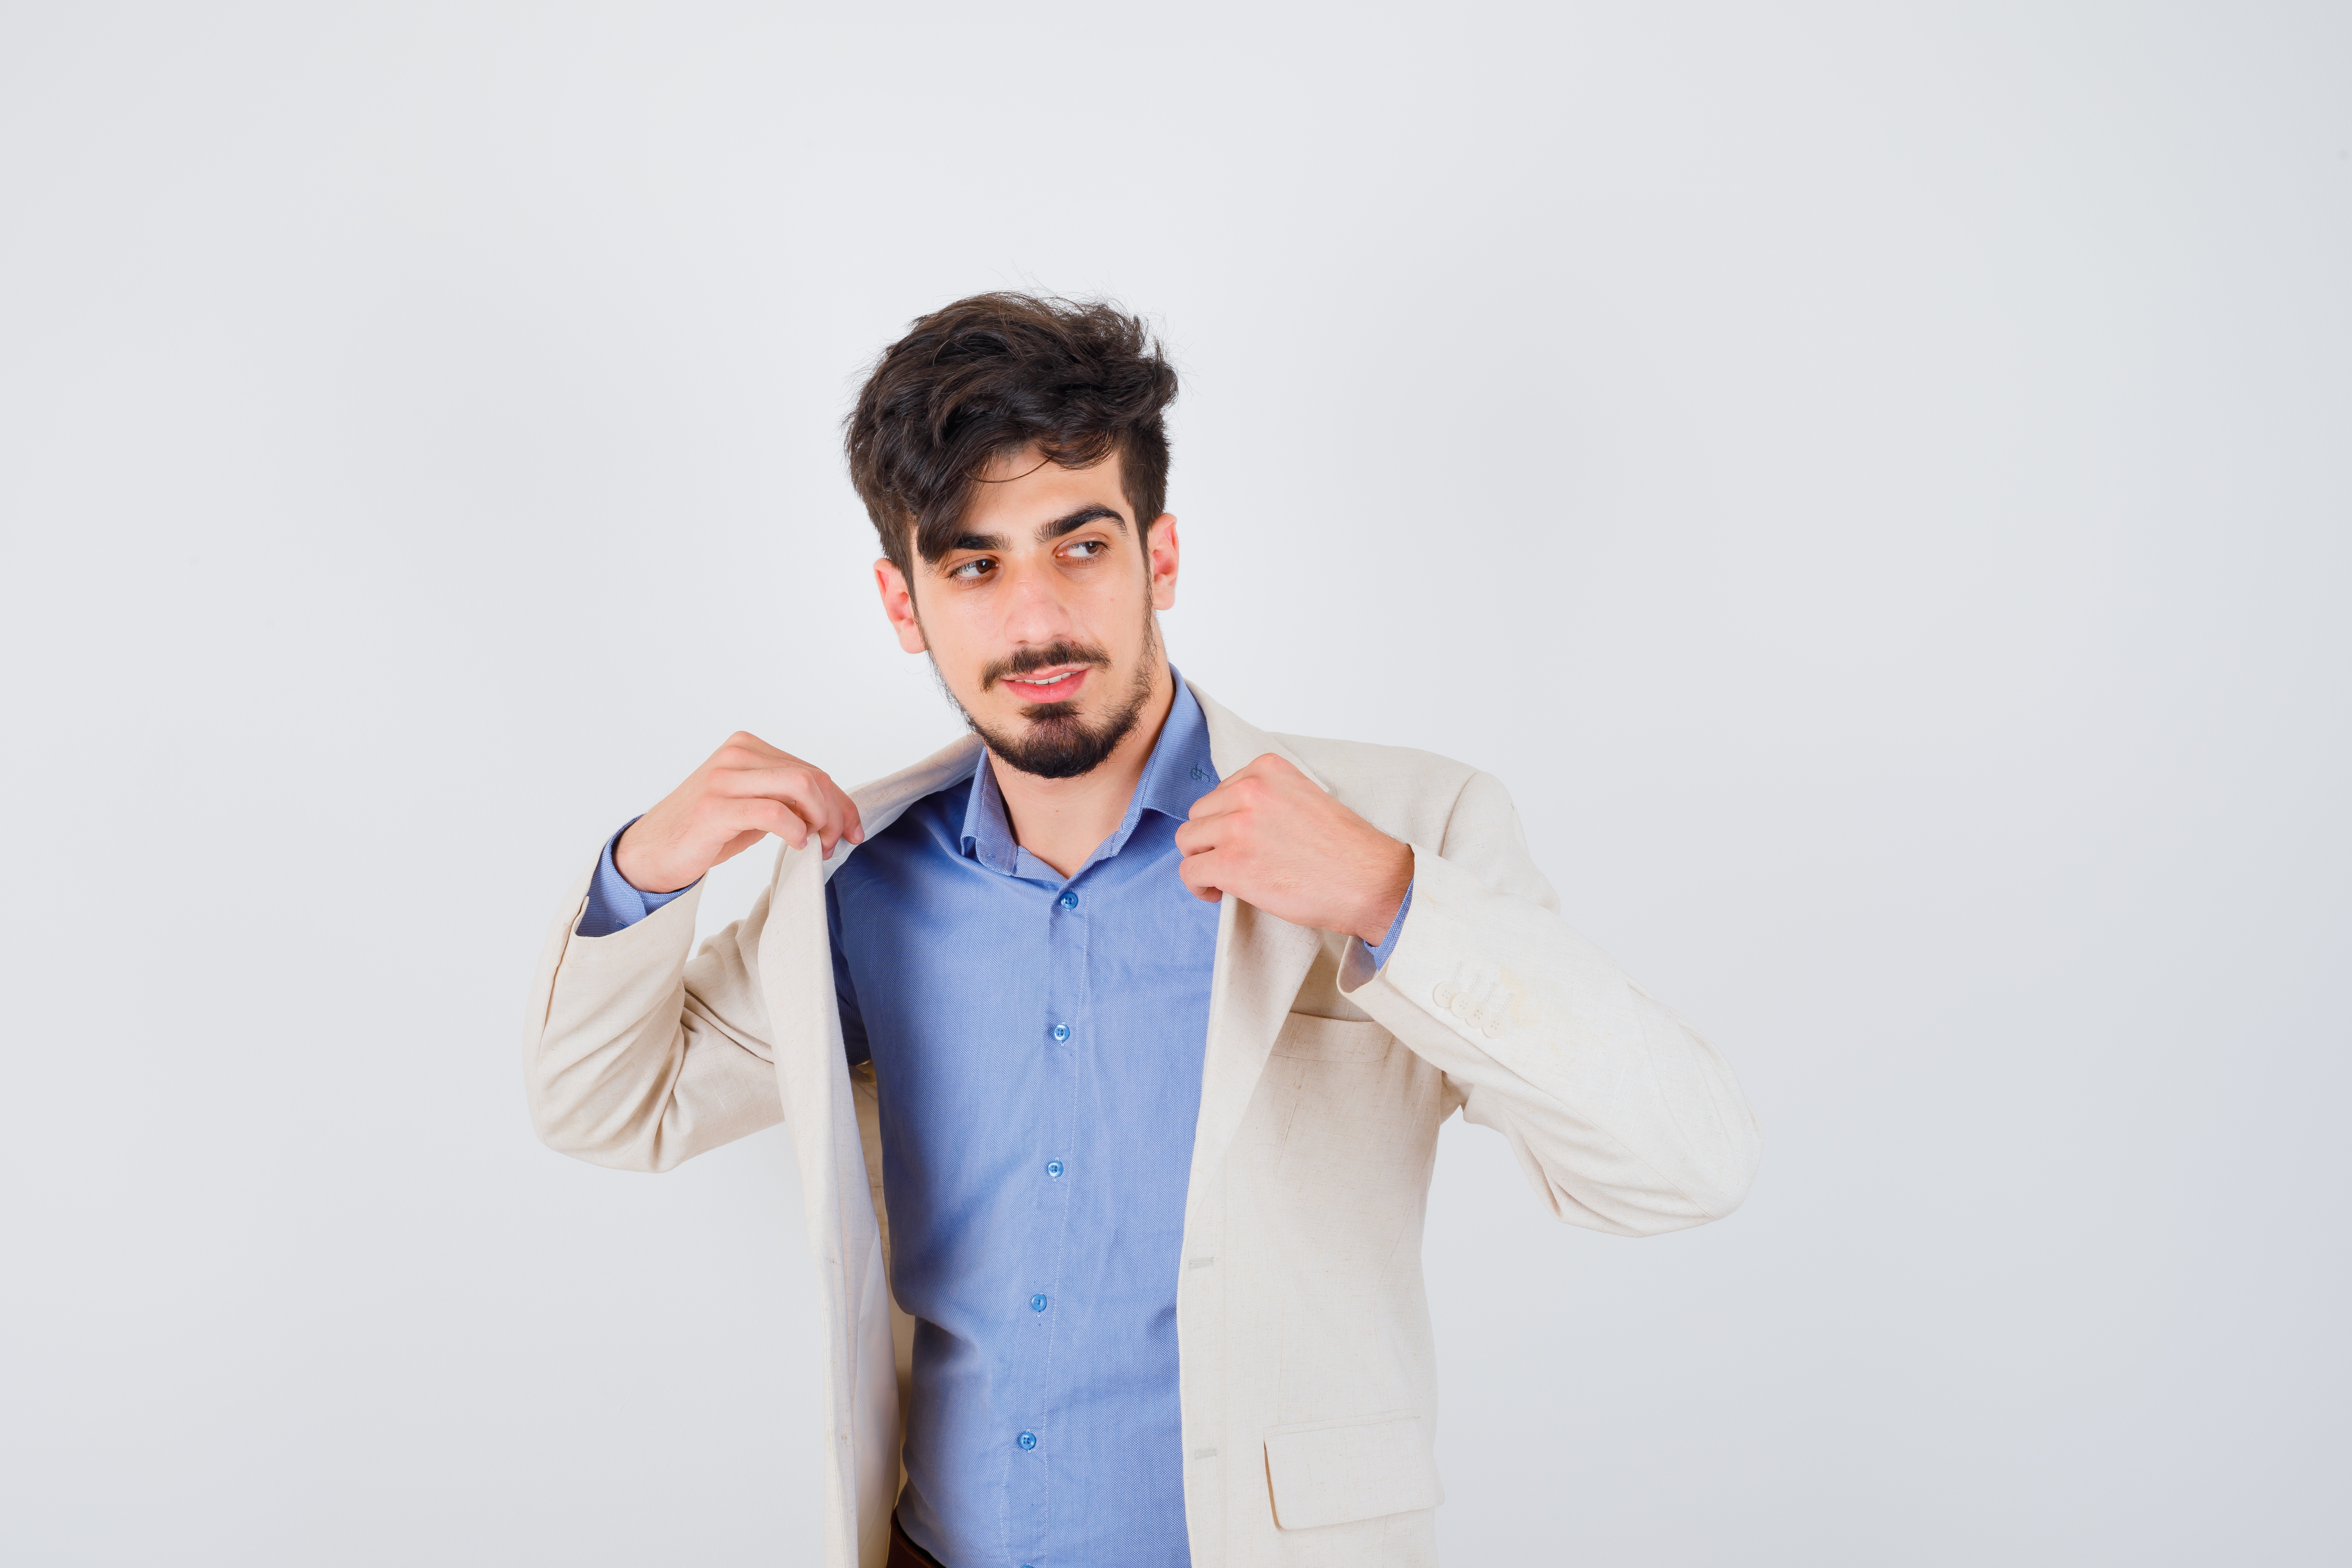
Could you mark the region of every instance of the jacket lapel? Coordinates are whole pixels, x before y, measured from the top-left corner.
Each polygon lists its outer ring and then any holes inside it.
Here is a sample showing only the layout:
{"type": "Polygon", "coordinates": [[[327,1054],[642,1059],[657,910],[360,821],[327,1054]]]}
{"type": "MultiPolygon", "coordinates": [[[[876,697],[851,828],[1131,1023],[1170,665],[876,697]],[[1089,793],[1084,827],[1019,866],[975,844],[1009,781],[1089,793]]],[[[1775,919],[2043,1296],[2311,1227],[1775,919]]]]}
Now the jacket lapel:
{"type": "MultiPolygon", "coordinates": [[[[770,888],[771,910],[761,936],[760,953],[774,1038],[812,1043],[798,1050],[779,1048],[775,1062],[788,1121],[793,1127],[813,1224],[829,1182],[824,1166],[828,1160],[840,1162],[836,1177],[843,1190],[864,1190],[861,1146],[856,1137],[832,973],[823,886],[856,849],[844,845],[830,860],[821,860],[810,850],[781,847],[770,888]],[[839,1122],[853,1133],[837,1151],[818,1130],[839,1122]]],[[[976,737],[965,737],[907,769],[852,792],[866,838],[878,834],[916,801],[971,769],[980,745],[976,737]]]]}
{"type": "MultiPolygon", "coordinates": [[[[899,1409],[888,1293],[877,1221],[844,1053],[834,990],[823,883],[856,851],[850,846],[824,862],[808,850],[782,850],[772,882],[759,955],[773,1037],[780,1042],[774,1064],[802,1179],[807,1223],[821,1260],[827,1336],[827,1561],[837,1568],[881,1563],[887,1552],[887,1524],[899,1478],[899,1409]]],[[[979,742],[967,738],[900,773],[854,792],[866,835],[877,834],[915,801],[971,769],[979,742]]]]}
{"type": "MultiPolygon", "coordinates": [[[[1220,1166],[1250,1104],[1271,1047],[1323,942],[1323,932],[1290,923],[1229,896],[1221,908],[1202,1088],[1187,1206],[1189,1212],[1220,1166]]],[[[1235,717],[1193,686],[1209,729],[1213,761],[1222,780],[1269,752],[1280,755],[1321,786],[1312,771],[1276,738],[1235,717]]]]}

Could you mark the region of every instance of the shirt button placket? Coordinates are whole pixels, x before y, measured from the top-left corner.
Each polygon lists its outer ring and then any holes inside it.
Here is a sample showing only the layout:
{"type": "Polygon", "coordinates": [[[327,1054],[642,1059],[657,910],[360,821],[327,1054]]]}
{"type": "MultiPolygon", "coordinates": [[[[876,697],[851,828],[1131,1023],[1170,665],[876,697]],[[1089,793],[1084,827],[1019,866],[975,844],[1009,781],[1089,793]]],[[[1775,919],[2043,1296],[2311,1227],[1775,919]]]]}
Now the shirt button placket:
{"type": "MultiPolygon", "coordinates": [[[[1030,1242],[1031,1294],[1024,1296],[1035,1333],[1022,1336],[1023,1383],[1028,1385],[1019,1403],[1033,1419],[1052,1408],[1057,1387],[1045,1350],[1056,1321],[1060,1259],[1057,1244],[1070,1192],[1065,1161],[1075,1153],[1072,1120],[1084,1063],[1083,1052],[1074,1047],[1086,1002],[1089,925],[1080,890],[1066,886],[1052,895],[1046,908],[1049,963],[1044,1021],[1049,1042],[1042,1065],[1048,1088],[1044,1111],[1045,1147],[1039,1151],[1046,1180],[1040,1226],[1030,1242]]],[[[1037,1468],[1022,1467],[1015,1481],[1017,1508],[1034,1513],[1036,1529],[1044,1529],[1045,1465],[1038,1430],[1017,1429],[1013,1437],[1017,1451],[1039,1458],[1037,1468]]]]}

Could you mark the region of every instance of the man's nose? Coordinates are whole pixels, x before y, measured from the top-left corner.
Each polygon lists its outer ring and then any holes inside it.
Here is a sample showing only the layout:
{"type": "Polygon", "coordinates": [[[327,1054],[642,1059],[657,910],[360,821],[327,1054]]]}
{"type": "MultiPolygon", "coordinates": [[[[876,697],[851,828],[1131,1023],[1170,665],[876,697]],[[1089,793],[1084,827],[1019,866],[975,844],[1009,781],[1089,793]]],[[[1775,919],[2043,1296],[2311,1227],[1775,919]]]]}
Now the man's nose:
{"type": "Polygon", "coordinates": [[[1070,633],[1075,624],[1062,595],[1065,584],[1057,573],[1024,565],[1010,569],[1003,633],[1014,644],[1036,644],[1053,641],[1070,633]]]}

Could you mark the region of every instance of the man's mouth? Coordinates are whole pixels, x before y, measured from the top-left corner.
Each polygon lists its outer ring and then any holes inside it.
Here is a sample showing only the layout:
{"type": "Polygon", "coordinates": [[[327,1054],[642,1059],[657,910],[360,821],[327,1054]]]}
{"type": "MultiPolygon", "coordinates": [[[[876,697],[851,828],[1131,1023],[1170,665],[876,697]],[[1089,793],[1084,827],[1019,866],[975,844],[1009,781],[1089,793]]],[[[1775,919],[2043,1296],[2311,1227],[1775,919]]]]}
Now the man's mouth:
{"type": "Polygon", "coordinates": [[[1064,665],[1026,672],[1018,677],[1004,677],[1002,683],[1017,697],[1026,701],[1043,703],[1066,700],[1076,696],[1092,668],[1086,665],[1064,665]]]}

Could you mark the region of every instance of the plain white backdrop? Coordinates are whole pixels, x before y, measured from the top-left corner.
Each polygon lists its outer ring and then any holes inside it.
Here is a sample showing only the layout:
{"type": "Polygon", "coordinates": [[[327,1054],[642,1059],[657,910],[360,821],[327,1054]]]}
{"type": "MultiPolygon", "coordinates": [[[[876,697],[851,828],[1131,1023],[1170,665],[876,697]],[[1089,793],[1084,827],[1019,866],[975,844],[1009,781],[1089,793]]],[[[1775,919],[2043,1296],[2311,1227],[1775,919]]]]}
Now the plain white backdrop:
{"type": "MultiPolygon", "coordinates": [[[[28,1564],[814,1563],[820,1541],[814,1278],[782,1130],[655,1179],[593,1170],[536,1145],[520,1099],[521,994],[557,897],[600,841],[740,726],[862,781],[950,739],[954,719],[872,605],[873,537],[842,472],[837,429],[862,366],[916,314],[982,288],[1111,295],[1159,321],[1183,376],[1171,500],[1189,548],[1169,644],[1184,671],[1262,726],[1431,747],[1503,777],[1573,921],[1712,1037],[1743,1078],[1767,1133],[1753,1198],[1720,1226],[1640,1243],[1544,1219],[1497,1137],[1447,1127],[1425,1249],[1442,1357],[1442,1542],[1454,1564],[2338,1563],[2352,1554],[2346,1345],[2352,843],[2352,16],[2342,5],[45,5],[0,4],[0,492],[6,727],[0,1557],[28,1564]]],[[[717,875],[707,924],[748,904],[764,849],[717,875]]]]}

